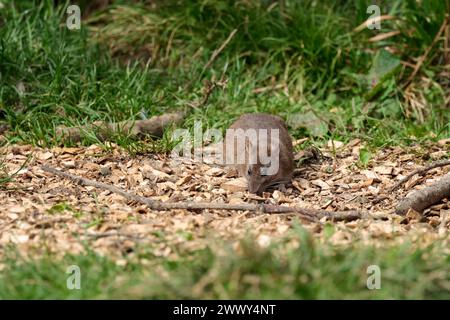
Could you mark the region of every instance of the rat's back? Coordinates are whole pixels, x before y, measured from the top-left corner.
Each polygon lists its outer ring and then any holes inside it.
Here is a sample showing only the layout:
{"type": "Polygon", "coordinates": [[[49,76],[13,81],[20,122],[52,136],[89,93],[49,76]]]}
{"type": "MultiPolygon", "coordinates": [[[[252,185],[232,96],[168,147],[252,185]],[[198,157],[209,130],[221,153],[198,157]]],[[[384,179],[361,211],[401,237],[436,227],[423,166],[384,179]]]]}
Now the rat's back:
{"type": "Polygon", "coordinates": [[[244,114],[231,125],[229,129],[239,129],[237,128],[246,129],[252,128],[255,129],[283,129],[287,131],[286,125],[283,120],[279,117],[274,115],[263,113],[253,113],[249,114],[244,114]]]}
{"type": "Polygon", "coordinates": [[[253,129],[257,130],[262,129],[267,129],[270,135],[270,129],[279,129],[279,140],[281,143],[284,154],[286,158],[292,158],[293,149],[292,144],[292,139],[287,129],[285,122],[279,117],[274,115],[263,113],[253,113],[249,114],[244,114],[231,125],[229,129],[241,129],[245,130],[249,129],[253,129]]]}

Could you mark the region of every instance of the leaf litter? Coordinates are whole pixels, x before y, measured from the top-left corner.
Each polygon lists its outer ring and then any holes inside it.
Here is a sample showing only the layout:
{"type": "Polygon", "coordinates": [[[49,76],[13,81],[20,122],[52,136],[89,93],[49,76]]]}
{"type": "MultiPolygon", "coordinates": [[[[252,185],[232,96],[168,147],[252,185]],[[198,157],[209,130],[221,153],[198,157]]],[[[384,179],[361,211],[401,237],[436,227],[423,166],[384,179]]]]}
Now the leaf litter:
{"type": "Polygon", "coordinates": [[[267,247],[275,239],[285,236],[298,220],[295,214],[264,214],[251,212],[215,210],[192,211],[186,210],[154,211],[110,192],[76,184],[44,172],[40,166],[47,164],[86,178],[115,185],[126,190],[155,200],[172,202],[185,201],[228,203],[261,202],[339,211],[356,209],[369,213],[370,218],[348,222],[329,222],[324,218],[319,222],[299,221],[319,239],[338,245],[344,245],[357,241],[370,244],[391,241],[404,241],[405,237],[415,238],[421,246],[439,239],[449,239],[450,219],[450,205],[448,198],[429,208],[422,215],[411,210],[405,217],[393,214],[397,202],[409,193],[432,183],[450,171],[449,167],[434,168],[422,176],[415,176],[393,193],[382,193],[396,182],[430,160],[439,160],[450,156],[450,139],[421,146],[383,148],[371,156],[367,164],[359,162],[361,150],[366,150],[358,139],[345,144],[339,141],[331,141],[321,151],[322,161],[298,164],[293,183],[283,192],[276,190],[259,196],[247,194],[245,181],[232,169],[189,162],[175,164],[164,154],[131,156],[116,146],[107,151],[98,146],[43,149],[26,145],[18,145],[0,148],[7,172],[19,171],[12,181],[3,185],[0,195],[0,252],[13,243],[24,255],[37,256],[48,250],[56,254],[79,253],[88,247],[98,253],[118,259],[131,255],[138,246],[149,247],[155,256],[175,258],[180,251],[192,251],[207,247],[212,236],[231,241],[238,241],[251,234],[261,247],[267,247]],[[24,168],[20,169],[30,156],[31,159],[24,168]]]}

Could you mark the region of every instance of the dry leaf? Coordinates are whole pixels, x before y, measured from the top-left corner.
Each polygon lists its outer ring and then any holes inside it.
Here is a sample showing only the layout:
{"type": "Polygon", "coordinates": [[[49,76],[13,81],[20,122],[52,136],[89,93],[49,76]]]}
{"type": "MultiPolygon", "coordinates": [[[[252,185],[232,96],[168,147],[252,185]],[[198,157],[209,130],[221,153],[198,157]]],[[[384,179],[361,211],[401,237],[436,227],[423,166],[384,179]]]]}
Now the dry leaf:
{"type": "Polygon", "coordinates": [[[391,175],[392,173],[393,167],[383,166],[378,166],[374,168],[374,170],[375,172],[383,175],[391,175]]]}
{"type": "Polygon", "coordinates": [[[228,191],[233,192],[243,191],[247,190],[247,182],[245,178],[241,177],[241,178],[234,179],[226,182],[221,185],[221,189],[222,188],[228,191]]]}

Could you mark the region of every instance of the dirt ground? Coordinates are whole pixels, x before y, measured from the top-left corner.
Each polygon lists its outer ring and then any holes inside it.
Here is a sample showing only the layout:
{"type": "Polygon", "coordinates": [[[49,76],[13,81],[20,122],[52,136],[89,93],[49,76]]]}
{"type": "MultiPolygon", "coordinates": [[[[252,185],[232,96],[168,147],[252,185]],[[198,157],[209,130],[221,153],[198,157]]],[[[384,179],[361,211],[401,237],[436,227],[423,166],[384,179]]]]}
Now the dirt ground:
{"type": "MultiPolygon", "coordinates": [[[[13,242],[24,254],[37,255],[45,250],[63,254],[80,252],[87,245],[98,253],[116,257],[127,255],[135,246],[143,244],[152,248],[154,254],[169,257],[174,254],[173,245],[182,250],[194,250],[206,246],[212,237],[231,240],[240,239],[250,234],[254,235],[261,246],[267,246],[275,238],[283,237],[298,219],[295,214],[269,214],[216,210],[193,211],[177,210],[162,212],[154,211],[109,192],[80,185],[42,171],[41,166],[46,164],[83,177],[114,185],[143,196],[162,201],[191,201],[232,203],[249,202],[263,202],[292,206],[296,205],[333,211],[355,209],[370,213],[370,218],[348,222],[327,222],[325,218],[316,223],[298,220],[319,238],[324,238],[324,224],[332,223],[336,230],[328,241],[341,245],[356,241],[367,242],[382,240],[401,241],[405,235],[419,238],[423,244],[438,238],[449,239],[450,219],[450,203],[446,200],[426,210],[423,216],[398,216],[393,213],[396,204],[411,191],[422,188],[450,171],[450,167],[436,168],[421,176],[415,176],[399,189],[381,198],[385,189],[427,162],[447,158],[450,151],[450,138],[433,144],[407,148],[391,147],[378,150],[372,157],[366,169],[357,165],[361,147],[360,140],[354,140],[346,145],[337,141],[320,150],[323,156],[320,160],[297,167],[293,184],[283,193],[277,190],[259,197],[247,193],[242,182],[233,170],[201,164],[189,163],[173,165],[167,155],[130,156],[115,146],[108,152],[95,145],[87,147],[42,149],[26,145],[0,148],[0,155],[3,159],[8,173],[19,171],[13,181],[6,184],[0,193],[0,251],[13,242]],[[27,158],[28,163],[21,169],[27,158]]],[[[306,153],[302,151],[297,153],[296,158],[302,158],[306,153]]]]}

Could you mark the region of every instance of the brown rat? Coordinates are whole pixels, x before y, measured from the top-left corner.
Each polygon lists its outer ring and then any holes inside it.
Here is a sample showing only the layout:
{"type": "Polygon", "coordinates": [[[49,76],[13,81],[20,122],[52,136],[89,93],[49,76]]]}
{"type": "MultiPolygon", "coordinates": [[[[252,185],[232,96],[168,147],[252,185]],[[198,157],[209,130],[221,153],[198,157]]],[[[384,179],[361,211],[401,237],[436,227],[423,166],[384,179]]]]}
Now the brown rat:
{"type": "Polygon", "coordinates": [[[293,154],[292,139],[288,132],[285,122],[280,117],[268,114],[260,113],[255,113],[251,114],[245,114],[233,123],[227,131],[225,146],[234,145],[231,153],[226,149],[227,164],[235,166],[241,176],[245,177],[248,183],[248,190],[252,193],[261,193],[269,187],[276,185],[283,185],[291,181],[293,170],[293,154]]]}

